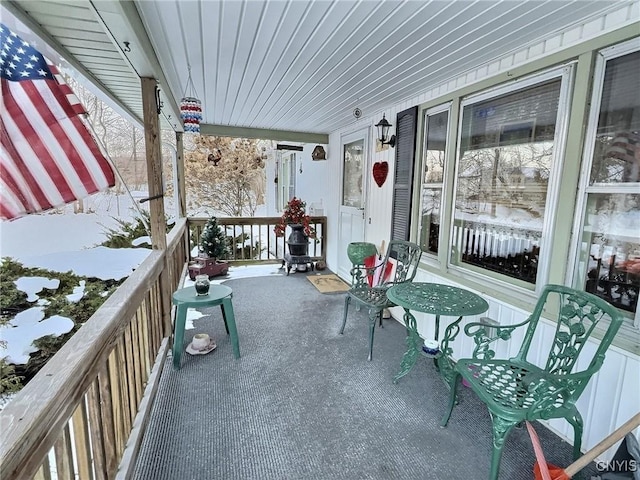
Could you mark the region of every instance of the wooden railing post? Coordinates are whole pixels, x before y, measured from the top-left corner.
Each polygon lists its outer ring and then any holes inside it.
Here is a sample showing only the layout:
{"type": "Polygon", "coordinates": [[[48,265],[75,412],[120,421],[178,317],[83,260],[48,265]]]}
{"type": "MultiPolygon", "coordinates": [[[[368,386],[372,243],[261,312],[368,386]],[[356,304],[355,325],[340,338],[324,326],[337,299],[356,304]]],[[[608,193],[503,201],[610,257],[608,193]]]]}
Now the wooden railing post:
{"type": "Polygon", "coordinates": [[[186,191],[185,180],[184,157],[183,132],[176,132],[176,148],[177,152],[176,167],[177,182],[178,188],[178,199],[179,203],[178,210],[178,216],[181,218],[186,217],[186,191]]]}
{"type": "MultiPolygon", "coordinates": [[[[166,250],[167,245],[166,236],[166,224],[164,207],[162,165],[157,93],[157,81],[152,78],[141,78],[145,137],[146,156],[150,211],[152,248],[159,250],[166,250]]],[[[165,266],[160,278],[162,309],[162,315],[165,337],[171,330],[170,310],[171,306],[171,291],[169,275],[168,261],[165,257],[165,266]]]]}

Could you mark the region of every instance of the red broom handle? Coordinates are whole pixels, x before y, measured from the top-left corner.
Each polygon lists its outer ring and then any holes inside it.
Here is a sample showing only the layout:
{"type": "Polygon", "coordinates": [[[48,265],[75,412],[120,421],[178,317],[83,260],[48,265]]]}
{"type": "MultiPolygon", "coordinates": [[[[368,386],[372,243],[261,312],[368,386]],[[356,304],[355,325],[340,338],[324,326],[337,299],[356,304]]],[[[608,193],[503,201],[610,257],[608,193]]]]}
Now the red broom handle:
{"type": "Polygon", "coordinates": [[[551,477],[548,465],[547,464],[537,433],[529,421],[525,421],[527,429],[529,433],[533,446],[534,451],[539,469],[542,476],[543,480],[552,480],[551,477]]]}
{"type": "Polygon", "coordinates": [[[564,473],[570,478],[585,467],[599,455],[604,452],[630,432],[640,425],[640,411],[624,424],[617,429],[577,460],[565,469],[564,468],[564,473]]]}

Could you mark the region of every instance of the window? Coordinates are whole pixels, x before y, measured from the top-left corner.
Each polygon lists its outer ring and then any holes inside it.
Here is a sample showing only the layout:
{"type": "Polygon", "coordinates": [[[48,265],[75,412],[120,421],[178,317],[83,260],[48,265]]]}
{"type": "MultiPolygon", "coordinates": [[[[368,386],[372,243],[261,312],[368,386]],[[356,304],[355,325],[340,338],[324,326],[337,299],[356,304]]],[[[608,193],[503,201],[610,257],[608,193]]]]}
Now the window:
{"type": "Polygon", "coordinates": [[[363,180],[362,176],[364,159],[364,149],[365,141],[362,139],[344,145],[343,166],[343,182],[342,205],[346,207],[363,208],[363,180]]]}
{"type": "Polygon", "coordinates": [[[278,210],[282,211],[290,199],[292,199],[296,194],[295,190],[296,180],[296,154],[293,152],[285,152],[281,153],[279,149],[278,154],[280,155],[279,162],[278,185],[278,210]]]}
{"type": "Polygon", "coordinates": [[[423,252],[434,255],[438,253],[441,220],[442,200],[446,146],[446,139],[448,131],[449,110],[438,112],[428,111],[426,115],[423,155],[421,199],[420,231],[420,244],[423,252]]]}
{"type": "Polygon", "coordinates": [[[597,68],[594,83],[594,95],[585,148],[580,208],[578,253],[573,283],[576,288],[582,288],[603,298],[615,306],[637,318],[637,308],[640,280],[640,141],[640,51],[630,51],[632,45],[626,44],[606,50],[597,68]]]}
{"type": "Polygon", "coordinates": [[[535,289],[543,256],[543,240],[551,222],[553,198],[551,181],[559,170],[556,156],[562,133],[558,121],[562,116],[561,108],[565,103],[564,77],[572,71],[566,67],[563,77],[558,70],[521,83],[519,87],[504,88],[463,101],[456,170],[454,217],[451,239],[451,264],[499,278],[509,277],[509,282],[531,290],[535,289]]]}

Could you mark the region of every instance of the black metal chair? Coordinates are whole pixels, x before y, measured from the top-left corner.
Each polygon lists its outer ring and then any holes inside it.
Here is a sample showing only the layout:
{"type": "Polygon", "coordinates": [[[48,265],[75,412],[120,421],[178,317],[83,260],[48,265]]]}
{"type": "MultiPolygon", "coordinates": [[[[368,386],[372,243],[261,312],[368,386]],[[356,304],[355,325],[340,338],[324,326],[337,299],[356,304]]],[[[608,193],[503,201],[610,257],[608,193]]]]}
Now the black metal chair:
{"type": "Polygon", "coordinates": [[[387,297],[386,293],[387,289],[396,284],[412,281],[416,274],[421,254],[421,249],[419,245],[406,241],[390,241],[384,260],[377,263],[361,265],[354,265],[351,271],[352,279],[352,285],[346,296],[343,320],[339,333],[343,334],[347,318],[349,306],[352,299],[368,309],[370,330],[369,341],[369,353],[368,360],[372,359],[373,342],[375,330],[376,319],[379,319],[380,326],[382,326],[382,315],[385,308],[395,306],[387,297]]]}

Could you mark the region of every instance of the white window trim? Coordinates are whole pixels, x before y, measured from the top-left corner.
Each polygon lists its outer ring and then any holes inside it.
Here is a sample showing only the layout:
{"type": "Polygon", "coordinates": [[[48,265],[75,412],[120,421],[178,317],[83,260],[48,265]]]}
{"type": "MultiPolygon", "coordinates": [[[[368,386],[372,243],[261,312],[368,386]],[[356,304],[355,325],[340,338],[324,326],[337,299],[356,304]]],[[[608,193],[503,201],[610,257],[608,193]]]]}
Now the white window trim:
{"type": "MultiPolygon", "coordinates": [[[[601,50],[598,55],[594,69],[591,105],[588,118],[583,152],[581,174],[575,212],[569,255],[569,261],[565,280],[565,284],[575,286],[578,266],[579,245],[581,241],[583,232],[585,207],[589,194],[598,193],[638,193],[640,183],[608,184],[597,183],[593,185],[589,185],[594,152],[598,120],[600,112],[606,67],[608,61],[640,50],[640,38],[635,38],[626,42],[601,50]]],[[[640,309],[637,308],[632,321],[633,328],[637,331],[640,327],[640,309]]],[[[630,327],[629,323],[625,324],[630,327]]]]}
{"type": "MultiPolygon", "coordinates": [[[[600,110],[603,90],[606,65],[608,61],[634,52],[640,50],[640,37],[627,42],[604,49],[600,51],[594,68],[593,83],[593,89],[591,99],[591,106],[588,118],[585,139],[585,147],[583,151],[582,163],[583,167],[587,166],[591,167],[594,152],[598,119],[600,110]]],[[[591,173],[591,169],[582,168],[581,177],[579,183],[580,193],[587,189],[594,189],[600,186],[607,186],[607,192],[611,191],[612,187],[605,184],[595,184],[589,187],[589,178],[591,173]]],[[[585,198],[580,206],[584,208],[585,198]]],[[[638,187],[637,184],[627,184],[638,187]]],[[[579,227],[579,222],[573,225],[579,227]]]]}
{"type": "Polygon", "coordinates": [[[510,81],[477,93],[466,96],[461,100],[460,117],[462,117],[462,112],[465,106],[493,98],[512,93],[518,90],[524,89],[562,76],[566,68],[573,67],[577,61],[566,62],[562,65],[510,81]]]}
{"type": "MultiPolygon", "coordinates": [[[[441,211],[441,228],[444,222],[443,214],[445,210],[445,204],[446,200],[444,194],[446,190],[445,186],[449,179],[449,169],[446,168],[446,162],[451,148],[448,141],[446,142],[444,156],[445,154],[445,167],[443,170],[443,176],[442,181],[436,184],[432,183],[423,183],[424,173],[424,156],[427,150],[428,132],[428,117],[436,115],[444,112],[448,112],[447,123],[447,138],[452,125],[452,117],[451,112],[452,102],[445,103],[428,109],[423,112],[423,140],[421,148],[420,175],[420,183],[419,188],[420,192],[418,234],[421,235],[422,231],[422,221],[423,201],[422,190],[425,186],[432,185],[437,185],[441,192],[440,213],[441,211]]],[[[421,261],[433,266],[439,266],[438,254],[422,251],[421,261]]],[[[440,228],[438,239],[438,245],[439,251],[442,247],[442,241],[443,229],[440,228]]]]}
{"type": "Polygon", "coordinates": [[[291,198],[296,195],[296,185],[297,181],[296,174],[296,156],[294,151],[280,151],[279,149],[276,163],[278,166],[277,202],[277,211],[282,212],[291,198]],[[285,187],[290,198],[285,198],[284,191],[285,187]],[[287,180],[286,185],[285,184],[285,179],[287,180]],[[293,195],[290,194],[293,190],[293,195]]]}
{"type": "MultiPolygon", "coordinates": [[[[452,272],[464,277],[474,278],[478,281],[489,282],[498,288],[511,290],[521,298],[533,299],[537,297],[548,282],[551,258],[551,247],[553,243],[552,229],[556,216],[561,177],[567,140],[568,116],[573,88],[573,81],[575,73],[575,61],[571,61],[560,66],[513,81],[467,97],[463,98],[460,104],[460,112],[458,116],[458,131],[456,145],[456,166],[453,182],[453,191],[451,215],[449,219],[450,241],[454,238],[455,198],[458,187],[458,179],[457,170],[459,159],[459,148],[463,128],[464,107],[469,105],[531,87],[549,80],[561,79],[556,125],[555,139],[550,178],[555,180],[549,182],[545,204],[545,215],[540,243],[541,256],[537,274],[536,283],[529,289],[510,282],[507,276],[500,275],[498,279],[489,273],[485,274],[473,271],[463,265],[454,265],[451,260],[451,245],[447,245],[447,269],[452,272]]],[[[512,280],[517,283],[517,278],[512,280]]]]}

